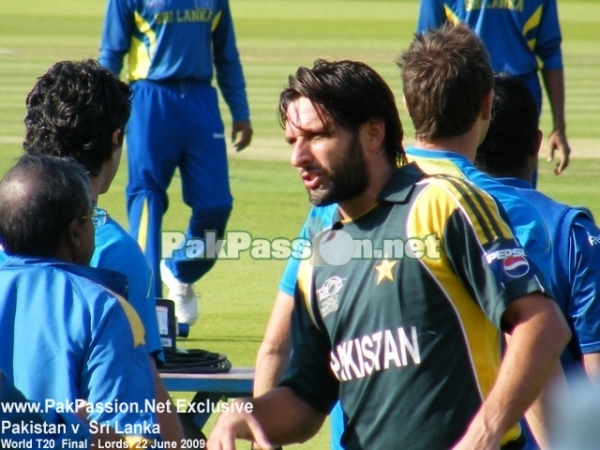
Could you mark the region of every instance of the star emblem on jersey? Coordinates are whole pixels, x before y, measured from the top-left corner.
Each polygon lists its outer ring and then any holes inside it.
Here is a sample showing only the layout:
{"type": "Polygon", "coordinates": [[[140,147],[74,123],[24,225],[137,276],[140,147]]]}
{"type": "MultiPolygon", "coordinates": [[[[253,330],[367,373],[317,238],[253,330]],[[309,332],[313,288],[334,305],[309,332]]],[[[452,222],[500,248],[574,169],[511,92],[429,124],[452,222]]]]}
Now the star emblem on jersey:
{"type": "Polygon", "coordinates": [[[392,261],[385,259],[387,260],[382,260],[380,264],[374,267],[377,272],[377,280],[376,284],[378,285],[385,279],[392,281],[394,281],[392,270],[399,261],[392,261]]]}

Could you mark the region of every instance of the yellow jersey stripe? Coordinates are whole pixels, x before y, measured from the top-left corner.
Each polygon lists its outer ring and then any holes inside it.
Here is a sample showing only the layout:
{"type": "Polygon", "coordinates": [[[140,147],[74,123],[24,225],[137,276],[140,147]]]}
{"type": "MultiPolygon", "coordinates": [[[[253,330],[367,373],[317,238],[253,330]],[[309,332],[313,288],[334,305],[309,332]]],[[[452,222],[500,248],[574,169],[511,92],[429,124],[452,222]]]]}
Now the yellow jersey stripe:
{"type": "Polygon", "coordinates": [[[432,175],[448,175],[464,179],[465,177],[464,173],[453,163],[449,159],[441,158],[413,157],[409,155],[408,158],[409,162],[416,162],[420,169],[427,174],[432,175]]]}
{"type": "MultiPolygon", "coordinates": [[[[455,312],[465,339],[473,372],[482,401],[488,396],[495,382],[501,359],[501,333],[491,322],[457,276],[448,270],[451,265],[442,245],[441,258],[422,257],[419,261],[434,280],[455,312]]],[[[476,224],[480,221],[468,212],[474,207],[480,216],[489,218],[490,211],[487,207],[495,206],[494,200],[489,196],[482,197],[483,204],[464,204],[464,192],[473,188],[461,180],[444,178],[432,178],[429,185],[421,191],[416,199],[407,219],[407,236],[426,236],[433,233],[439,235],[439,230],[443,230],[451,216],[457,209],[461,209],[470,217],[473,228],[481,242],[485,242],[481,227],[476,224]],[[433,215],[429,207],[434,203],[439,209],[433,215]],[[459,189],[460,184],[464,185],[459,189]]],[[[503,444],[518,438],[521,433],[519,425],[515,425],[502,437],[503,444]]]]}
{"type": "Polygon", "coordinates": [[[453,186],[459,194],[461,199],[467,202],[470,206],[471,210],[480,222],[491,229],[491,233],[488,242],[492,242],[498,238],[510,239],[514,237],[508,225],[502,220],[500,220],[500,213],[496,202],[493,197],[483,191],[478,189],[470,183],[462,179],[449,178],[444,179],[453,186]]]}
{"type": "Polygon", "coordinates": [[[457,189],[462,191],[461,195],[454,194],[464,198],[464,194],[468,193],[478,199],[479,206],[472,206],[473,209],[463,205],[467,212],[473,212],[476,217],[480,217],[482,221],[480,225],[483,231],[488,227],[495,230],[496,237],[512,238],[513,234],[509,227],[503,221],[497,221],[500,216],[496,202],[490,195],[481,190],[476,188],[466,179],[464,174],[457,165],[448,159],[442,158],[410,157],[410,162],[416,162],[421,169],[427,174],[437,176],[436,178],[452,180],[457,189]],[[495,229],[497,224],[500,229],[495,229]]]}
{"type": "Polygon", "coordinates": [[[132,306],[129,303],[129,302],[119,295],[114,292],[109,290],[109,291],[118,301],[122,307],[127,317],[131,327],[134,346],[134,348],[145,343],[145,329],[141,320],[139,316],[132,306]]]}
{"type": "Polygon", "coordinates": [[[301,261],[298,271],[297,286],[302,296],[305,305],[304,305],[308,313],[312,323],[319,329],[320,329],[315,316],[312,305],[312,289],[311,289],[313,273],[313,267],[311,261],[312,257],[301,261]]]}
{"type": "MultiPolygon", "coordinates": [[[[451,264],[442,244],[441,258],[433,259],[426,257],[420,259],[421,263],[434,279],[454,310],[464,334],[473,370],[482,399],[489,393],[494,383],[500,360],[500,342],[499,332],[485,315],[481,308],[468,292],[457,276],[448,270],[451,264]],[[497,342],[496,348],[488,348],[487,342],[497,342]]],[[[421,191],[413,206],[407,219],[407,236],[425,236],[432,233],[439,234],[439,230],[443,230],[453,213],[459,208],[459,201],[448,188],[448,186],[435,183],[421,191]],[[430,214],[430,204],[439,205],[438,213],[430,214]]]]}
{"type": "Polygon", "coordinates": [[[148,212],[148,201],[146,198],[143,203],[140,221],[140,226],[139,228],[137,240],[143,252],[145,252],[146,247],[147,243],[147,239],[149,223],[148,212]]]}
{"type": "MultiPolygon", "coordinates": [[[[514,238],[510,229],[504,222],[498,220],[499,214],[496,203],[492,197],[475,188],[474,186],[464,180],[450,177],[437,177],[424,180],[422,183],[434,183],[453,197],[456,202],[456,207],[460,208],[464,211],[466,216],[471,222],[479,242],[482,247],[487,244],[494,241],[499,238],[514,238]],[[479,201],[476,197],[480,197],[479,201]]],[[[442,196],[447,194],[440,193],[442,196]]]]}
{"type": "Polygon", "coordinates": [[[214,32],[220,21],[222,15],[222,11],[218,11],[220,12],[215,16],[211,25],[211,32],[214,32]]]}
{"type": "Polygon", "coordinates": [[[541,20],[542,14],[542,6],[540,5],[532,15],[526,22],[524,26],[522,31],[524,36],[528,34],[532,29],[539,26],[541,20]]]}
{"type": "Polygon", "coordinates": [[[446,5],[444,5],[444,9],[445,15],[448,21],[456,25],[460,23],[460,21],[457,15],[446,5]]]}
{"type": "Polygon", "coordinates": [[[150,45],[147,47],[145,43],[133,36],[131,40],[131,47],[129,53],[129,80],[146,79],[149,72],[151,64],[151,60],[154,54],[156,46],[156,37],[155,33],[151,28],[148,22],[136,11],[134,17],[135,24],[140,33],[146,36],[150,45]]]}

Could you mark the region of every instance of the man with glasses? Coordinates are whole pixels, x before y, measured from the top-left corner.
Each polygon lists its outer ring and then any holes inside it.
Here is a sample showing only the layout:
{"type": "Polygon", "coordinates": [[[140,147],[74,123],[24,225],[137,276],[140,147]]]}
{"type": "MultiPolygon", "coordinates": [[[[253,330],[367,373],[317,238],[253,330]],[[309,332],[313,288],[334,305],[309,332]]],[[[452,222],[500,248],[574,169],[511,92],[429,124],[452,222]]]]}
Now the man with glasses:
{"type": "Polygon", "coordinates": [[[87,266],[94,251],[94,222],[100,224],[106,220],[106,212],[94,210],[89,191],[89,181],[85,170],[71,159],[42,155],[23,155],[0,182],[0,231],[8,257],[0,269],[0,340],[3,344],[0,354],[0,368],[28,400],[41,408],[46,431],[73,432],[55,412],[70,410],[77,413],[84,404],[90,426],[88,436],[79,434],[77,439],[87,443],[93,434],[112,434],[119,429],[130,448],[160,437],[160,428],[154,413],[145,408],[146,403],[155,401],[154,379],[144,342],[144,330],[139,318],[130,305],[116,293],[103,288],[97,281],[115,278],[114,272],[87,266]],[[91,423],[105,425],[93,429],[91,423]]]}
{"type": "MultiPolygon", "coordinates": [[[[107,192],[117,172],[120,162],[126,125],[130,115],[132,92],[129,86],[94,60],[85,60],[80,62],[66,61],[56,63],[38,80],[26,99],[27,113],[25,119],[26,133],[23,145],[25,152],[31,154],[45,154],[71,157],[85,168],[90,178],[92,199],[95,206],[99,200],[99,196],[107,192]]],[[[95,229],[96,248],[90,262],[91,266],[114,270],[127,276],[128,300],[140,317],[145,328],[146,346],[151,356],[158,401],[167,402],[170,398],[159,376],[157,369],[164,361],[157,320],[153,274],[137,242],[113,219],[103,210],[97,209],[94,214],[94,222],[105,225],[95,229]]],[[[169,432],[164,437],[170,441],[179,441],[184,435],[173,407],[172,411],[159,414],[162,429],[169,432]]]]}
{"type": "Polygon", "coordinates": [[[95,227],[99,227],[105,225],[109,216],[108,212],[105,210],[94,206],[92,214],[88,216],[83,217],[86,218],[90,218],[95,227]]]}

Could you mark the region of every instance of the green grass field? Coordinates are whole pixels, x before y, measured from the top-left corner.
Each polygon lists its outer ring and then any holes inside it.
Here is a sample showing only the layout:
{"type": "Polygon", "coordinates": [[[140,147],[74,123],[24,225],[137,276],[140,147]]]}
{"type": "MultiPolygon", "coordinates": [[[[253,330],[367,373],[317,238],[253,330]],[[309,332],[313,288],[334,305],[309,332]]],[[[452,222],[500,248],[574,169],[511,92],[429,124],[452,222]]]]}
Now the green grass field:
{"type": "MultiPolygon", "coordinates": [[[[279,91],[299,65],[310,65],[317,58],[362,60],[376,68],[384,76],[400,99],[401,90],[399,71],[393,61],[412,38],[418,7],[417,0],[376,1],[366,0],[231,0],[240,51],[244,65],[255,135],[252,146],[240,154],[230,153],[231,182],[235,203],[229,226],[229,230],[248,230],[256,237],[274,238],[282,236],[293,237],[298,231],[309,206],[296,172],[287,161],[289,152],[276,119],[276,108],[279,91]]],[[[5,1],[0,3],[3,26],[0,31],[0,174],[4,172],[19,153],[23,134],[24,98],[37,77],[56,61],[97,56],[104,4],[104,0],[31,0],[5,1]]],[[[539,189],[563,201],[588,206],[600,218],[600,200],[596,194],[595,183],[600,172],[600,160],[593,159],[595,148],[600,145],[600,85],[595,72],[600,58],[600,30],[597,19],[600,15],[600,3],[590,0],[561,2],[559,6],[564,40],[563,47],[566,70],[568,133],[575,157],[566,173],[558,178],[552,174],[552,164],[541,161],[539,189]]],[[[182,346],[225,352],[235,365],[252,365],[266,325],[284,263],[280,261],[258,261],[245,257],[236,261],[222,261],[196,286],[201,295],[201,319],[182,346]]],[[[124,191],[126,180],[126,165],[124,161],[110,191],[99,202],[125,225],[124,191]]],[[[164,229],[184,231],[188,212],[181,200],[180,182],[176,176],[170,189],[171,206],[165,218],[164,229]]],[[[317,437],[300,448],[319,449],[327,448],[328,432],[325,426],[317,437]]],[[[400,108],[408,143],[413,133],[407,114],[400,108]]],[[[549,133],[550,119],[546,104],[542,116],[542,130],[549,133]]],[[[223,116],[229,127],[229,114],[223,104],[223,116]]]]}

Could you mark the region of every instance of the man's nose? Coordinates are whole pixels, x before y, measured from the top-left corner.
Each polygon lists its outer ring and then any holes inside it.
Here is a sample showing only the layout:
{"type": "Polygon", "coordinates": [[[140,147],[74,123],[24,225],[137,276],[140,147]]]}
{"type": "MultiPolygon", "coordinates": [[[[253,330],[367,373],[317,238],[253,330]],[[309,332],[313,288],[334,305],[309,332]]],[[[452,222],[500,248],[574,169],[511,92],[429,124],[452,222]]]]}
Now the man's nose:
{"type": "Polygon", "coordinates": [[[300,137],[294,143],[292,148],[291,157],[291,164],[295,167],[301,167],[312,158],[312,154],[310,150],[310,146],[309,142],[305,139],[300,137]]]}

